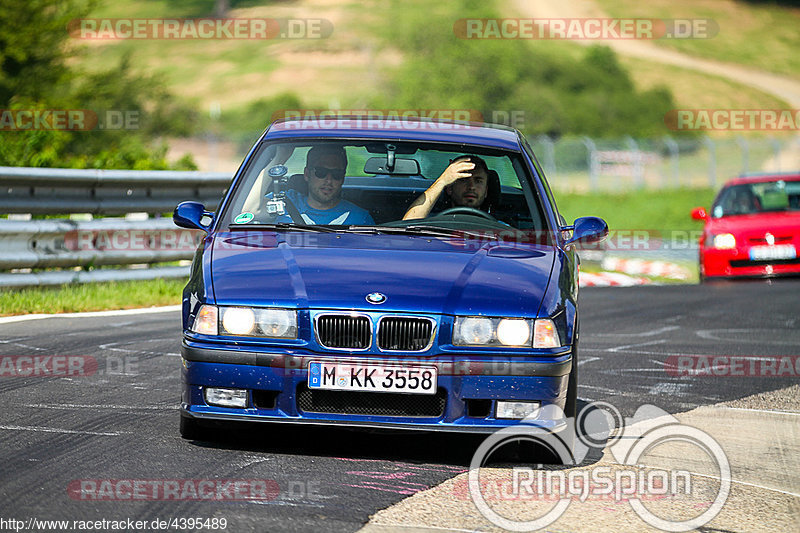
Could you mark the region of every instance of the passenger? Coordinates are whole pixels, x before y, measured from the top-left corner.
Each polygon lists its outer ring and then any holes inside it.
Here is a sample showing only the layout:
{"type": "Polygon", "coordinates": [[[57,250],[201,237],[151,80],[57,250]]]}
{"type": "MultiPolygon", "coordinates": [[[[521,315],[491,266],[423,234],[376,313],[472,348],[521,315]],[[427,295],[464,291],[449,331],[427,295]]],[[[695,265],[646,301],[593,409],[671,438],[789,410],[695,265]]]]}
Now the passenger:
{"type": "Polygon", "coordinates": [[[488,211],[492,197],[499,196],[499,182],[495,185],[490,179],[490,172],[484,160],[476,156],[463,155],[453,160],[432,185],[415,200],[405,214],[403,220],[424,218],[428,216],[442,193],[446,192],[452,207],[468,207],[488,211]]]}
{"type": "Polygon", "coordinates": [[[369,212],[348,201],[341,198],[342,188],[347,166],[347,159],[345,151],[342,147],[324,146],[315,146],[308,151],[303,177],[308,187],[308,194],[304,195],[295,189],[289,189],[286,193],[286,197],[298,211],[303,223],[313,225],[373,225],[374,221],[369,212]]]}
{"type": "Polygon", "coordinates": [[[751,214],[757,212],[758,210],[757,200],[749,188],[739,187],[733,191],[731,202],[731,214],[751,214]]]}

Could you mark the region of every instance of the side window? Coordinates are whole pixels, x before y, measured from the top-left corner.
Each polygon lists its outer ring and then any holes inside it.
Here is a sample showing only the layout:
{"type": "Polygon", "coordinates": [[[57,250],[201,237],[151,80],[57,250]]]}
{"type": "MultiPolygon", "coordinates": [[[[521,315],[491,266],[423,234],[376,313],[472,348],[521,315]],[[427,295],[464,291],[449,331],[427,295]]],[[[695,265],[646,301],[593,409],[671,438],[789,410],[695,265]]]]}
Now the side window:
{"type": "Polygon", "coordinates": [[[552,207],[553,210],[556,214],[560,226],[568,225],[566,221],[559,211],[556,202],[544,173],[530,146],[525,138],[521,134],[519,137],[522,142],[522,146],[531,160],[532,160],[546,193],[547,199],[552,207]]]}

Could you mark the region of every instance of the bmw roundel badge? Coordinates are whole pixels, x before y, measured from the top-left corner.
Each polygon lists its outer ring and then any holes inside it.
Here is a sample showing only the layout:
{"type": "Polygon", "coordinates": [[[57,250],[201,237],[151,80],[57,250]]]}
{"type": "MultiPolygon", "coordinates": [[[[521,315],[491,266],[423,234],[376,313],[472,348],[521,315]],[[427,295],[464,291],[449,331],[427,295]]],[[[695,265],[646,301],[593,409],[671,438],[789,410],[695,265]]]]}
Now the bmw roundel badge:
{"type": "Polygon", "coordinates": [[[383,294],[378,292],[374,292],[367,295],[366,298],[367,301],[372,304],[381,304],[385,302],[388,298],[383,294]]]}

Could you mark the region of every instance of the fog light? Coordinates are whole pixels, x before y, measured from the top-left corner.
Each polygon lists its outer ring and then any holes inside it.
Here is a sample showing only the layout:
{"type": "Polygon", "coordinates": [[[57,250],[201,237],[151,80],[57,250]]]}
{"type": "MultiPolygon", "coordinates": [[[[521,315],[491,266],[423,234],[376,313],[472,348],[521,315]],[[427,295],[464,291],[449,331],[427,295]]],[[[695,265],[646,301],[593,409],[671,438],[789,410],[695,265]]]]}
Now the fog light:
{"type": "Polygon", "coordinates": [[[206,404],[223,407],[247,408],[247,391],[243,389],[213,388],[205,388],[204,392],[206,404]]]}
{"type": "Polygon", "coordinates": [[[501,419],[523,419],[531,415],[536,414],[540,407],[540,402],[534,402],[501,401],[497,401],[496,418],[501,419]]]}

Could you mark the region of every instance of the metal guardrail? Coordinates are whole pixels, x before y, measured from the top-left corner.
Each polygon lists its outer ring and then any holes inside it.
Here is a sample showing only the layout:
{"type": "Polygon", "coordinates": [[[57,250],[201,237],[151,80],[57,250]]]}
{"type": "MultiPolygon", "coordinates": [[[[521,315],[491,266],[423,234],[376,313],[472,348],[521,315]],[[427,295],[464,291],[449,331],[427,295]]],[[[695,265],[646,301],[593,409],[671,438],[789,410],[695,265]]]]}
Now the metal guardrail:
{"type": "Polygon", "coordinates": [[[0,167],[0,213],[62,214],[81,213],[116,215],[133,212],[162,213],[171,211],[180,201],[193,200],[203,203],[211,210],[215,209],[232,179],[231,174],[193,171],[147,171],[0,167]]]}
{"type": "MultiPolygon", "coordinates": [[[[133,280],[188,276],[189,266],[147,268],[150,264],[190,260],[203,233],[176,227],[170,218],[152,218],[144,220],[131,220],[124,218],[101,218],[85,221],[65,219],[27,220],[0,220],[0,287],[16,287],[116,280],[133,280]],[[89,269],[89,267],[121,266],[117,268],[89,269]]],[[[229,174],[201,172],[50,169],[15,167],[0,167],[0,213],[63,214],[83,213],[109,215],[144,212],[153,214],[171,212],[179,202],[189,200],[201,202],[211,211],[216,208],[232,178],[229,174]]]]}

